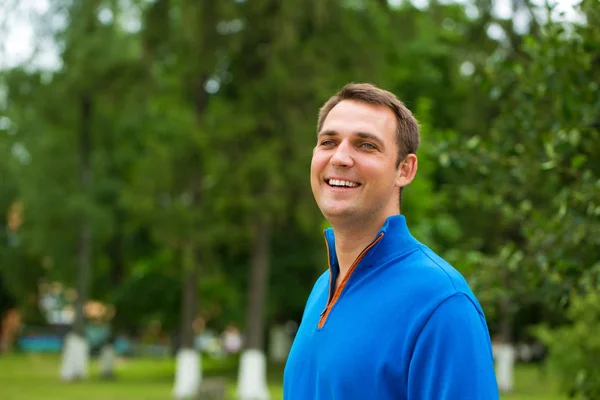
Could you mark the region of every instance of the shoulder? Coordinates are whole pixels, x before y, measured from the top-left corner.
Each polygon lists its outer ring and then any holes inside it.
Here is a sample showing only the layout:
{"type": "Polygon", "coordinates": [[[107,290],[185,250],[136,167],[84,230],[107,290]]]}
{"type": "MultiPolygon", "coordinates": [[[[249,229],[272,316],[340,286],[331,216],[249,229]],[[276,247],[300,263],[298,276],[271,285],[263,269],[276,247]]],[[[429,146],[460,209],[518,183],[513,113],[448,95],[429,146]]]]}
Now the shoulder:
{"type": "Polygon", "coordinates": [[[393,260],[393,270],[398,270],[398,277],[410,286],[410,290],[415,298],[419,298],[429,303],[432,308],[436,307],[447,299],[458,294],[463,295],[473,304],[479,313],[483,313],[480,306],[468,283],[464,277],[460,272],[432,250],[426,246],[421,244],[416,249],[400,259],[393,260]]]}
{"type": "Polygon", "coordinates": [[[453,287],[457,293],[471,294],[471,290],[464,276],[454,267],[436,253],[426,246],[422,245],[420,249],[424,269],[429,269],[432,274],[439,275],[439,279],[440,279],[453,287]]]}

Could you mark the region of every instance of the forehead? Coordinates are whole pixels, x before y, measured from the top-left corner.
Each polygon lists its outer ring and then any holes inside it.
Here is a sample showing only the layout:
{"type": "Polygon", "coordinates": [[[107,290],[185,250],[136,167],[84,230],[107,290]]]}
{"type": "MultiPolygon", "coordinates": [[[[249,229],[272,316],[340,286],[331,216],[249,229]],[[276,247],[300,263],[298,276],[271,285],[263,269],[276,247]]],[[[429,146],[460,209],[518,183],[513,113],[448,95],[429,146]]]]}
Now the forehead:
{"type": "Polygon", "coordinates": [[[382,140],[392,140],[395,138],[396,124],[396,117],[392,110],[384,106],[373,105],[353,100],[343,100],[334,107],[329,113],[323,123],[321,131],[333,131],[339,134],[350,134],[358,132],[365,132],[375,134],[381,137],[382,140]]]}

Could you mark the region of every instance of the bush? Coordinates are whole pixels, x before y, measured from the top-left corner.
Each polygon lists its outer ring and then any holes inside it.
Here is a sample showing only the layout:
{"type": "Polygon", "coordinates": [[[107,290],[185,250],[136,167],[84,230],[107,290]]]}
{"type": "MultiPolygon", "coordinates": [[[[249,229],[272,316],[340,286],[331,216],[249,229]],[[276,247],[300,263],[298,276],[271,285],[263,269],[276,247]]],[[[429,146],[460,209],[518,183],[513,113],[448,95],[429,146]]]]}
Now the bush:
{"type": "Polygon", "coordinates": [[[562,388],[573,398],[591,399],[600,399],[600,369],[598,365],[600,358],[600,313],[600,292],[599,288],[582,295],[573,295],[567,311],[567,316],[573,323],[556,329],[551,329],[547,326],[540,326],[536,331],[537,336],[549,347],[549,367],[557,372],[557,376],[561,377],[562,388]]]}

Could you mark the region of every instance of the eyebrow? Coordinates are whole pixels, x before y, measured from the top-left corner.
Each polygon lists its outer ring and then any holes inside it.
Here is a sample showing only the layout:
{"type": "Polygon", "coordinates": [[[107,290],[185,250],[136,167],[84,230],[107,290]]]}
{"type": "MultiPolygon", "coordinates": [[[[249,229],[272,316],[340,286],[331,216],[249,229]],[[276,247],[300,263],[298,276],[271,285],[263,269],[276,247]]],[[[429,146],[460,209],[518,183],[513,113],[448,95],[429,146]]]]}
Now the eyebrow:
{"type": "MultiPolygon", "coordinates": [[[[353,136],[356,136],[360,138],[365,139],[371,140],[378,143],[379,145],[383,147],[384,145],[383,141],[377,136],[371,133],[367,132],[358,131],[353,133],[353,136]]],[[[331,136],[336,136],[340,135],[336,131],[332,130],[326,130],[326,131],[319,132],[318,137],[326,136],[333,137],[331,136]]]]}

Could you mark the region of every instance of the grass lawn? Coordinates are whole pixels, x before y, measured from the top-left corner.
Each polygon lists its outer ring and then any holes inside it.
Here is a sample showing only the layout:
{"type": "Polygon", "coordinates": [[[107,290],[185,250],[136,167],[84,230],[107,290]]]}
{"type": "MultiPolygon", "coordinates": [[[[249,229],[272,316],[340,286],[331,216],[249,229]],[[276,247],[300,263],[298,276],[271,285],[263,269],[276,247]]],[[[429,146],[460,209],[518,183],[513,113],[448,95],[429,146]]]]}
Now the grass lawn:
{"type": "MultiPolygon", "coordinates": [[[[174,373],[174,359],[137,359],[120,361],[117,368],[118,376],[117,381],[106,382],[98,379],[99,375],[95,361],[91,365],[90,378],[85,381],[67,384],[60,381],[58,377],[59,357],[52,355],[8,355],[0,358],[0,399],[5,400],[161,400],[170,399],[174,373]]],[[[515,380],[516,386],[515,394],[503,397],[502,400],[566,400],[566,396],[558,396],[556,379],[543,378],[536,367],[522,366],[517,369],[515,380]]],[[[234,399],[236,368],[236,360],[220,362],[204,359],[205,374],[222,376],[228,378],[230,398],[234,399]]],[[[269,385],[272,395],[272,400],[282,400],[281,378],[282,374],[282,366],[269,367],[269,385]]]]}

